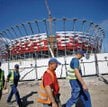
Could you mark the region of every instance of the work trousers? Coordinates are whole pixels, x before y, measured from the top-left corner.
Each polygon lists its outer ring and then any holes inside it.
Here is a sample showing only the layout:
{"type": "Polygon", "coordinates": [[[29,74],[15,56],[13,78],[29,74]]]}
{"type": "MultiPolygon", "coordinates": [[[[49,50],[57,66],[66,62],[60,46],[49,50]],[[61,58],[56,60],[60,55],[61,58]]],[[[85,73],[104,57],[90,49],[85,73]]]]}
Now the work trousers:
{"type": "Polygon", "coordinates": [[[71,96],[69,100],[67,101],[66,106],[66,107],[70,107],[75,104],[76,104],[79,99],[81,99],[82,103],[83,103],[84,107],[92,107],[91,103],[91,99],[90,96],[89,91],[83,90],[82,86],[78,80],[71,80],[69,81],[72,89],[71,96]]]}
{"type": "Polygon", "coordinates": [[[12,85],[11,88],[11,90],[7,100],[8,104],[11,100],[14,93],[16,98],[17,103],[19,106],[20,107],[21,107],[21,101],[19,93],[17,87],[14,85],[12,85]]]}

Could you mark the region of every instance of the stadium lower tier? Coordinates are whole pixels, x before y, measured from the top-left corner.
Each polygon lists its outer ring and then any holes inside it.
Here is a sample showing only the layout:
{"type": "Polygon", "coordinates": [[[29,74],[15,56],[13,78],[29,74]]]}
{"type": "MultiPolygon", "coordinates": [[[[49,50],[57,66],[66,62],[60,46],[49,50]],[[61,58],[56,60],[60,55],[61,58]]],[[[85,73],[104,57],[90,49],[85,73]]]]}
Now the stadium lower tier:
{"type": "Polygon", "coordinates": [[[101,47],[102,43],[98,41],[99,42],[95,41],[95,37],[89,36],[82,33],[77,32],[76,34],[73,34],[73,32],[68,32],[65,34],[62,32],[60,32],[55,35],[57,36],[53,36],[47,37],[47,35],[45,34],[39,34],[31,36],[19,38],[14,39],[16,40],[11,40],[8,50],[4,56],[2,56],[1,54],[2,59],[5,56],[12,57],[26,56],[26,57],[30,56],[32,57],[36,55],[34,54],[37,54],[39,58],[40,56],[43,57],[43,56],[46,57],[51,56],[51,52],[50,51],[51,49],[55,56],[58,56],[67,54],[71,54],[75,51],[79,49],[86,51],[91,53],[95,51],[95,52],[99,52],[101,49],[101,47]]]}
{"type": "Polygon", "coordinates": [[[25,44],[21,45],[22,44],[12,46],[10,50],[11,55],[15,55],[29,53],[33,53],[37,52],[37,53],[42,51],[43,52],[49,51],[49,46],[50,46],[52,50],[59,50],[57,51],[61,50],[63,51],[66,50],[76,50],[80,49],[88,51],[94,51],[95,49],[92,45],[85,43],[67,43],[63,44],[59,43],[55,44],[56,43],[52,44],[48,44],[48,43],[44,45],[39,45],[41,46],[34,44],[36,43],[33,43],[30,45],[25,44]]]}

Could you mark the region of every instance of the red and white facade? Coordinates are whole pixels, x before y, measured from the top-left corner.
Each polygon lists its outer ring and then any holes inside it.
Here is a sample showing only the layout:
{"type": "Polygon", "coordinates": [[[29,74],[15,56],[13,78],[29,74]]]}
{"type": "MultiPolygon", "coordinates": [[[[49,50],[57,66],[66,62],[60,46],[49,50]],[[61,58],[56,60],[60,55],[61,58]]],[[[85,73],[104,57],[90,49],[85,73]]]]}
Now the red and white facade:
{"type": "MultiPolygon", "coordinates": [[[[55,38],[54,46],[57,47],[58,50],[65,50],[63,49],[70,50],[75,50],[80,49],[87,50],[91,51],[96,49],[95,39],[96,38],[87,34],[83,34],[82,32],[75,32],[77,33],[70,31],[66,31],[68,32],[63,33],[65,32],[56,32],[56,35],[55,36],[51,36],[55,38]]],[[[31,53],[43,51],[48,51],[48,47],[49,43],[47,35],[44,33],[40,34],[36,34],[31,36],[29,36],[18,38],[14,40],[12,40],[12,41],[9,48],[10,48],[10,51],[11,55],[18,55],[27,53],[31,53]]],[[[101,46],[101,43],[100,44],[101,46]]]]}

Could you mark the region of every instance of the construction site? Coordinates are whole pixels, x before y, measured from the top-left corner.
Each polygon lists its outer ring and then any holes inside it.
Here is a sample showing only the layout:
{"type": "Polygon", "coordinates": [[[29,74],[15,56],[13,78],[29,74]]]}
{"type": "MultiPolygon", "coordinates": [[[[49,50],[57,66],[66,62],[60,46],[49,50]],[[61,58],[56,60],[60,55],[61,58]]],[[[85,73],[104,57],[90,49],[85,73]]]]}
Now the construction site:
{"type": "MultiPolygon", "coordinates": [[[[80,50],[84,51],[84,56],[80,61],[82,72],[83,79],[84,79],[88,86],[89,91],[91,95],[92,105],[92,107],[107,107],[108,105],[108,53],[103,52],[101,51],[102,49],[103,41],[105,37],[105,33],[103,28],[99,25],[95,23],[85,19],[73,18],[61,17],[63,18],[54,18],[49,7],[47,0],[45,0],[45,5],[47,9],[48,13],[48,18],[41,19],[37,19],[9,27],[2,31],[0,31],[0,62],[2,62],[1,70],[2,69],[3,69],[5,73],[5,77],[6,79],[9,72],[9,71],[14,70],[14,65],[17,64],[19,65],[20,79],[20,81],[18,87],[19,92],[21,97],[21,101],[23,102],[23,107],[43,107],[42,105],[37,102],[39,84],[45,71],[47,68],[49,59],[53,57],[56,57],[61,63],[56,70],[56,74],[59,82],[60,88],[60,96],[61,104],[63,105],[69,98],[71,94],[71,88],[68,80],[66,79],[68,67],[69,67],[71,59],[72,59],[77,51],[80,50]]],[[[15,95],[13,98],[10,105],[6,102],[7,97],[10,90],[10,87],[8,83],[8,92],[4,92],[1,100],[0,101],[0,107],[18,107],[17,102],[16,104],[15,95]]],[[[83,107],[80,103],[79,101],[76,107],[83,107]]]]}

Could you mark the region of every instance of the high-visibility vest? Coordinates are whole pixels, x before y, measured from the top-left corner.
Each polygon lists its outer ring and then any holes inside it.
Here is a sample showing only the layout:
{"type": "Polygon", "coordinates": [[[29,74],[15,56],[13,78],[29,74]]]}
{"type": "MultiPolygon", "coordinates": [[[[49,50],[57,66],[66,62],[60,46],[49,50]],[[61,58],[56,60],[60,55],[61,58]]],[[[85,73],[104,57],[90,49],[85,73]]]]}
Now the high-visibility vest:
{"type": "MultiPolygon", "coordinates": [[[[73,68],[69,67],[67,71],[67,74],[66,78],[70,80],[78,79],[77,78],[75,74],[75,70],[73,68]]],[[[80,64],[78,68],[79,70],[80,71],[81,71],[81,67],[80,64]]],[[[81,72],[80,73],[81,75],[81,72]]]]}
{"type": "Polygon", "coordinates": [[[76,78],[75,73],[74,68],[73,70],[70,66],[67,71],[67,77],[66,78],[70,80],[77,79],[77,76],[76,78]]]}
{"type": "MultiPolygon", "coordinates": [[[[48,96],[45,88],[43,84],[43,78],[39,85],[39,88],[37,101],[38,103],[47,104],[51,104],[51,101],[48,96]]],[[[54,75],[51,71],[47,70],[46,72],[48,72],[51,76],[53,83],[54,81],[54,75]]]]}
{"type": "Polygon", "coordinates": [[[1,71],[0,83],[0,91],[3,87],[3,81],[4,71],[0,69],[1,71]]]}
{"type": "Polygon", "coordinates": [[[9,81],[10,85],[13,85],[14,81],[14,71],[12,69],[11,73],[11,77],[10,75],[9,81]]]}

